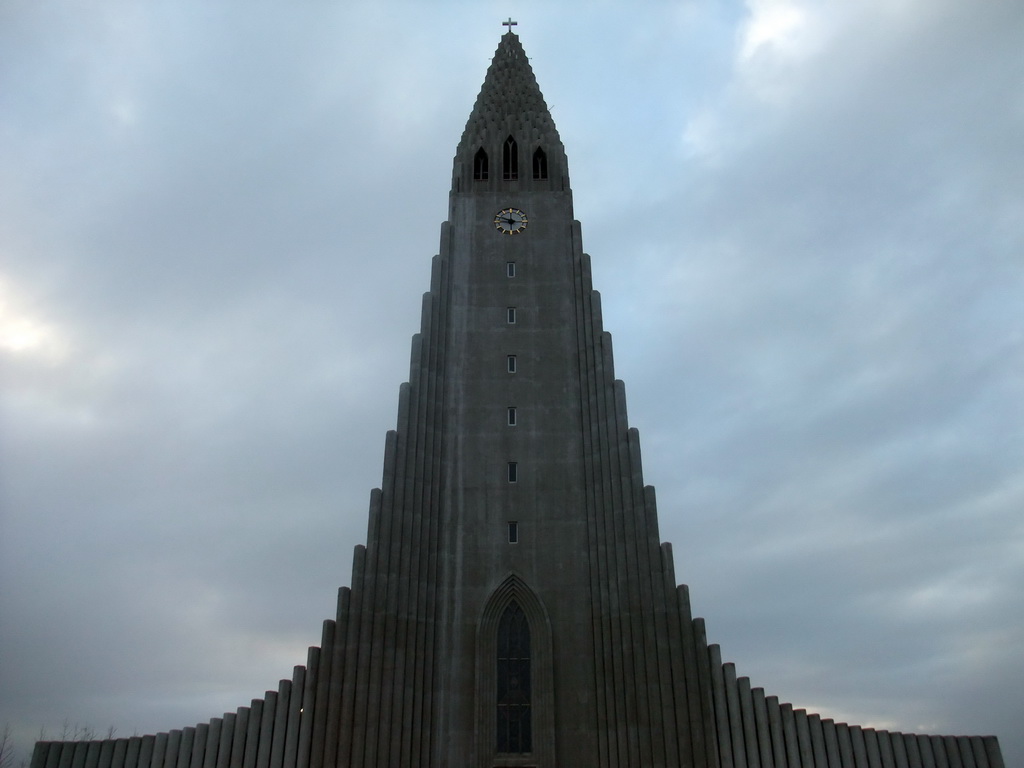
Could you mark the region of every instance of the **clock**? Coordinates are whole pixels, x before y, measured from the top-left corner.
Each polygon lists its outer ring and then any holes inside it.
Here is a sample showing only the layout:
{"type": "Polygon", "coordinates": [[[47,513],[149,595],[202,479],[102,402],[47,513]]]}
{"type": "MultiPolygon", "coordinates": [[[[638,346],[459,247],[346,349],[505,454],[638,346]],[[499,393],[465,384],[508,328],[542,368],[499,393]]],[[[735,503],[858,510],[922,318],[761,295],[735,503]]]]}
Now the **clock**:
{"type": "Polygon", "coordinates": [[[526,214],[521,210],[517,208],[507,208],[502,210],[495,216],[494,221],[496,227],[499,232],[510,235],[520,233],[527,227],[528,221],[526,214]]]}

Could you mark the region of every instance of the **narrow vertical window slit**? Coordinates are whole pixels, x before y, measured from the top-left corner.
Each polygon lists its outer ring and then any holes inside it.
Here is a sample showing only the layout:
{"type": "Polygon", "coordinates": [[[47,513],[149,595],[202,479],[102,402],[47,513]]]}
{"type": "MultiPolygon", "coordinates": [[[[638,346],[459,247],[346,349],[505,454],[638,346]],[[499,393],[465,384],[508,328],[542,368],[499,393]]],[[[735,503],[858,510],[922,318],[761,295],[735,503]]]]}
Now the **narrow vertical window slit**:
{"type": "Polygon", "coordinates": [[[514,180],[518,179],[518,150],[516,141],[510,134],[505,141],[503,147],[502,160],[503,180],[514,180]]]}
{"type": "Polygon", "coordinates": [[[533,179],[538,180],[543,180],[548,178],[548,170],[546,153],[539,146],[533,154],[533,179]]]}
{"type": "Polygon", "coordinates": [[[473,180],[488,180],[488,157],[486,152],[481,146],[474,156],[473,165],[473,180]]]}

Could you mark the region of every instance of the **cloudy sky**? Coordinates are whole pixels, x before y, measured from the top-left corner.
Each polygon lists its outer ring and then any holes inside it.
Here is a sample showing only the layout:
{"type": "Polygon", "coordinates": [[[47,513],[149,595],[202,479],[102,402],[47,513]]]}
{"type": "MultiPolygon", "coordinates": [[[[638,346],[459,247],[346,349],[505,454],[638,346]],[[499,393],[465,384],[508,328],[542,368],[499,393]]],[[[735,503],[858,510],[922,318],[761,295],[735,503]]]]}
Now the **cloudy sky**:
{"type": "Polygon", "coordinates": [[[575,201],[645,460],[645,480],[658,488],[661,528],[711,638],[757,687],[833,718],[891,729],[1000,735],[1008,765],[1024,763],[1024,117],[1024,5],[1016,0],[705,0],[625,3],[248,3],[4,0],[0,13],[0,715],[25,749],[43,726],[51,739],[67,724],[125,735],[186,726],[249,702],[303,662],[349,573],[352,547],[364,541],[369,490],[380,482],[385,430],[392,427],[447,202],[453,153],[510,9],[568,151],[575,201]]]}

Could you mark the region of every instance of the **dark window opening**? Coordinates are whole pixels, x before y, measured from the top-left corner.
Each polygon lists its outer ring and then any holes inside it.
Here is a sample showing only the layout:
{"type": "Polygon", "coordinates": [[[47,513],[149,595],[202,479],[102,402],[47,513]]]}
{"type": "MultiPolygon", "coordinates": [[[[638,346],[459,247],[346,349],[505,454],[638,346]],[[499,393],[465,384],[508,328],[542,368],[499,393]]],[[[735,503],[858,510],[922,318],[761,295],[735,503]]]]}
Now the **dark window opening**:
{"type": "Polygon", "coordinates": [[[517,422],[517,411],[516,407],[508,407],[507,412],[507,424],[510,426],[516,426],[517,422]]]}
{"type": "Polygon", "coordinates": [[[498,626],[497,645],[497,752],[509,754],[524,754],[532,751],[530,658],[530,630],[525,614],[519,605],[513,600],[505,610],[498,626]]]}
{"type": "Polygon", "coordinates": [[[507,479],[509,483],[516,483],[518,478],[517,463],[515,462],[508,462],[507,467],[507,479]]]}
{"type": "Polygon", "coordinates": [[[514,138],[510,134],[503,145],[503,180],[514,180],[518,179],[518,151],[517,144],[514,138]]]}
{"type": "Polygon", "coordinates": [[[507,355],[507,373],[515,373],[517,369],[517,363],[515,355],[507,355]]]}
{"type": "Polygon", "coordinates": [[[515,277],[516,273],[516,262],[506,262],[506,273],[507,277],[511,278],[515,277]]]}
{"type": "Polygon", "coordinates": [[[518,543],[519,540],[518,521],[509,521],[507,525],[508,537],[508,542],[513,544],[518,543]]]}
{"type": "Polygon", "coordinates": [[[475,154],[473,162],[473,180],[488,180],[488,156],[484,149],[480,148],[475,154]]]}
{"type": "Polygon", "coordinates": [[[510,324],[516,324],[516,307],[507,307],[507,322],[510,324]]]}
{"type": "Polygon", "coordinates": [[[533,154],[533,179],[542,180],[548,178],[548,171],[546,154],[539,146],[533,154]]]}

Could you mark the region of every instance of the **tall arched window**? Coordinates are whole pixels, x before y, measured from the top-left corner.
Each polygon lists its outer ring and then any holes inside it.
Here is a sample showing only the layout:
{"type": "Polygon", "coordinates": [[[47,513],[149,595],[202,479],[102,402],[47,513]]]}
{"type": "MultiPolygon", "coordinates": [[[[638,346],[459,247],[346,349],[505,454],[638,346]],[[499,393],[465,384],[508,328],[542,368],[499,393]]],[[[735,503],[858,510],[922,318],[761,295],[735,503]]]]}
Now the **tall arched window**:
{"type": "Polygon", "coordinates": [[[481,147],[474,156],[473,167],[473,180],[488,180],[488,156],[484,149],[481,147]]]}
{"type": "Polygon", "coordinates": [[[547,159],[546,155],[542,148],[538,147],[533,155],[533,179],[538,180],[548,179],[547,159]]]}
{"type": "Polygon", "coordinates": [[[514,599],[506,608],[499,622],[497,634],[497,702],[496,721],[497,753],[528,753],[532,751],[531,705],[530,634],[528,621],[521,607],[514,599]]]}
{"type": "Polygon", "coordinates": [[[508,180],[514,180],[518,179],[518,154],[517,143],[513,137],[509,134],[503,146],[503,179],[508,180]]]}
{"type": "MultiPolygon", "coordinates": [[[[492,592],[481,613],[477,636],[475,711],[478,717],[476,728],[477,760],[464,768],[521,768],[526,763],[537,768],[552,768],[556,765],[554,718],[555,706],[551,623],[544,605],[526,583],[514,573],[510,573],[492,592]]],[[[503,543],[505,538],[503,530],[497,534],[503,543]]]]}

